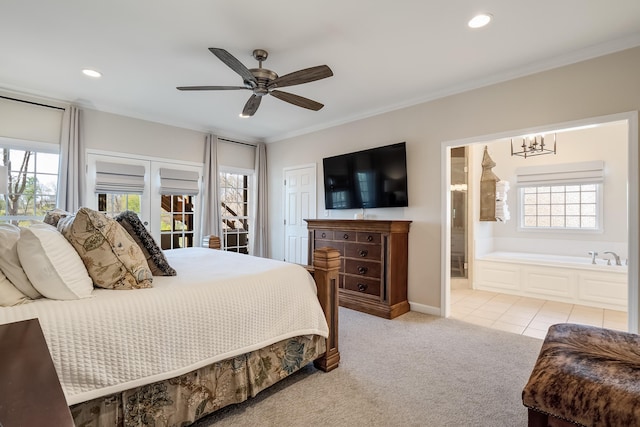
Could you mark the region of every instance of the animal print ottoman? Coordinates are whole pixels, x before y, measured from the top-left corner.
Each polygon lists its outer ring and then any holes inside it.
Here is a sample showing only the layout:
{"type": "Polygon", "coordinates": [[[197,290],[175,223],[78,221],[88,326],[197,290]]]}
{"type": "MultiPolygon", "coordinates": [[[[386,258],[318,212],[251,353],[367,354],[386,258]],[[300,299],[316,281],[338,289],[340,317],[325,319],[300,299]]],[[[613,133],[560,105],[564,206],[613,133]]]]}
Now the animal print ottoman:
{"type": "Polygon", "coordinates": [[[640,426],[640,335],[589,326],[565,323],[550,326],[530,378],[523,391],[522,397],[523,403],[529,410],[529,426],[565,425],[569,423],[586,426],[640,426]]]}

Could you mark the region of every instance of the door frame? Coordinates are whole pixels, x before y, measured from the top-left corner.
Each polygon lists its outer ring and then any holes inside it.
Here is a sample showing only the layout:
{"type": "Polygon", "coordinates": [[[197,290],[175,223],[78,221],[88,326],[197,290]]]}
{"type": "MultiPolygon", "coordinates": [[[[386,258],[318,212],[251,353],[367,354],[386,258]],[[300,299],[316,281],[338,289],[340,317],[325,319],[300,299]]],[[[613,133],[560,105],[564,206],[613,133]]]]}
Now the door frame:
{"type": "Polygon", "coordinates": [[[627,273],[628,301],[628,332],[638,333],[640,326],[639,308],[640,304],[640,296],[638,280],[639,276],[640,248],[639,236],[640,224],[639,194],[640,186],[638,169],[639,163],[638,130],[638,111],[630,111],[621,113],[594,117],[584,119],[500,132],[498,133],[442,142],[441,147],[442,182],[441,193],[442,214],[441,229],[441,317],[450,317],[450,255],[450,175],[451,147],[481,143],[492,140],[507,138],[516,135],[544,133],[559,129],[564,129],[618,121],[627,121],[628,127],[628,170],[627,203],[628,251],[629,263],[627,273]]]}
{"type": "Polygon", "coordinates": [[[283,167],[282,180],[283,178],[282,194],[282,198],[283,202],[282,209],[283,216],[282,220],[283,228],[283,233],[282,237],[283,241],[283,254],[285,257],[288,252],[288,246],[287,239],[286,226],[284,223],[286,212],[286,204],[287,204],[285,179],[287,172],[298,169],[302,169],[313,168],[314,172],[315,201],[316,208],[312,219],[316,219],[318,215],[318,201],[317,196],[318,192],[317,163],[308,163],[310,164],[305,164],[287,167],[283,167]]]}

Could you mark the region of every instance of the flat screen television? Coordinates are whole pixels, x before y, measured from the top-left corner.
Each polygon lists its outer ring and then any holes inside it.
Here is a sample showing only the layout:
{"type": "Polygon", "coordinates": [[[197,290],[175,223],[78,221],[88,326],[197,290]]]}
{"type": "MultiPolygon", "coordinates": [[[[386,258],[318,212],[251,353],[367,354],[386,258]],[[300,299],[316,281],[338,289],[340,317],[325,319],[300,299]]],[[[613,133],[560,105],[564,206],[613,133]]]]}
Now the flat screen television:
{"type": "Polygon", "coordinates": [[[408,206],[406,155],[406,142],[330,157],[323,159],[325,202],[325,209],[361,209],[391,207],[404,207],[408,206]]]}

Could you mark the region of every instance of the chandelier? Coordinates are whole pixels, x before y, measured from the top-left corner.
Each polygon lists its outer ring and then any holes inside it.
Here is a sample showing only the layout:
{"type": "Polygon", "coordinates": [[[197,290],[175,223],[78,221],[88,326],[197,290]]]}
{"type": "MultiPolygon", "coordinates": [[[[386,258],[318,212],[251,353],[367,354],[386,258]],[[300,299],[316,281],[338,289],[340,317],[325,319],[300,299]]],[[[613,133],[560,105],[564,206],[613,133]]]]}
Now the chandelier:
{"type": "Polygon", "coordinates": [[[547,148],[544,135],[526,136],[522,137],[521,151],[514,151],[513,138],[511,138],[511,156],[520,156],[525,158],[535,156],[547,154],[556,154],[556,135],[554,132],[553,139],[553,149],[547,148]]]}

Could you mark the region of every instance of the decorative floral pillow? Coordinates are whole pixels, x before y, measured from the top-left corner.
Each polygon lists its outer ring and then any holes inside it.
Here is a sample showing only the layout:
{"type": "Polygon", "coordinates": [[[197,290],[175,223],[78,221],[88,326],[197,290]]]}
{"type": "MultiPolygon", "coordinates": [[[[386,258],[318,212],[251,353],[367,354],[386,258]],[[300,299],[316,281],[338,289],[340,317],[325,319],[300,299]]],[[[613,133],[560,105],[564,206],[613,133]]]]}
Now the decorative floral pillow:
{"type": "Polygon", "coordinates": [[[161,249],[145,227],[135,212],[131,211],[125,211],[114,218],[119,222],[139,246],[146,258],[149,268],[154,276],[174,276],[178,273],[169,264],[161,249]]]}
{"type": "Polygon", "coordinates": [[[72,245],[81,257],[95,286],[110,289],[134,289],[151,287],[153,278],[145,257],[140,248],[123,227],[116,221],[99,212],[86,208],[82,208],[74,215],[63,218],[58,222],[58,229],[72,245]]]}

